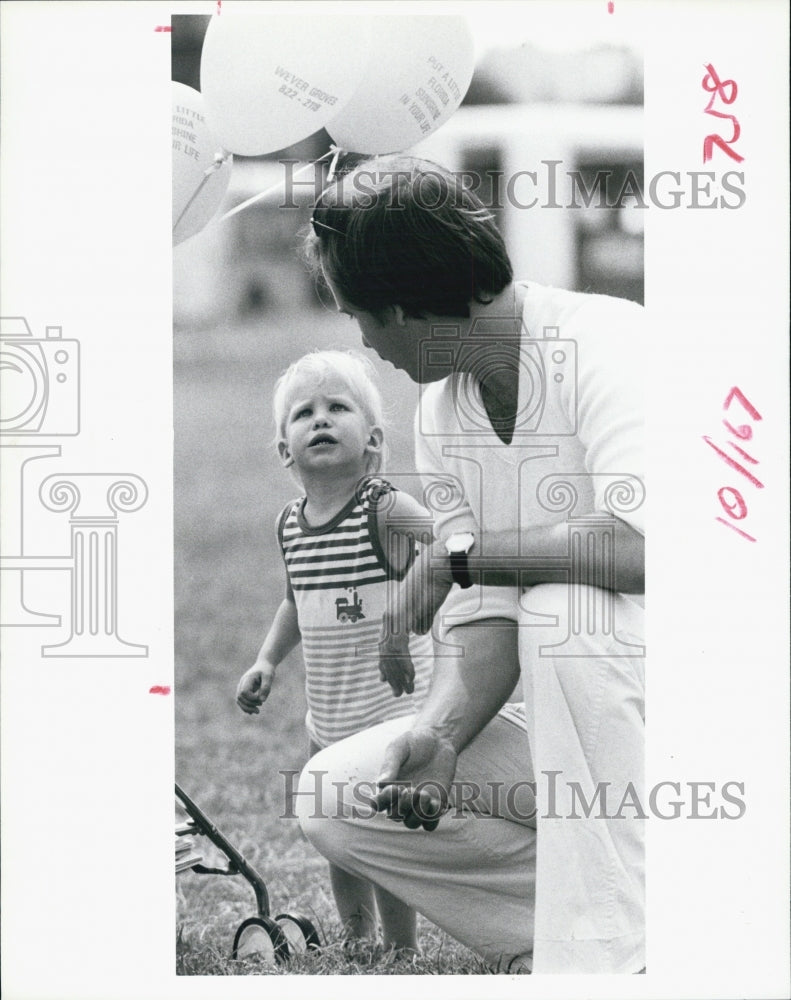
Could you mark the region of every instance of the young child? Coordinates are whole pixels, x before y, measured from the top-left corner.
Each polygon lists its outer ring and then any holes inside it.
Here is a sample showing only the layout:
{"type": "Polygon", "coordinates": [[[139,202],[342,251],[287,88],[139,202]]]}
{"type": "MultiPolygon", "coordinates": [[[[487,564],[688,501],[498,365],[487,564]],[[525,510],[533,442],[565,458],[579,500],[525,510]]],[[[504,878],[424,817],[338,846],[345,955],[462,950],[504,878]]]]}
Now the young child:
{"type": "MultiPolygon", "coordinates": [[[[415,500],[374,475],[381,467],[383,446],[382,407],[371,364],[362,356],[332,350],[311,353],[292,364],[276,385],[273,404],[280,459],[300,480],[305,495],[287,504],[277,520],[277,531],[286,566],[286,593],[253,666],[242,676],[237,689],[237,703],[244,712],[255,715],[268,697],[277,665],[301,639],[306,669],[307,721],[312,755],[320,749],[382,721],[415,712],[427,690],[433,651],[430,635],[410,638],[409,657],[391,659],[386,679],[380,673],[378,648],[387,588],[403,577],[415,556],[415,542],[404,520],[420,518],[425,526],[427,513],[415,500]]],[[[330,864],[331,885],[347,937],[375,937],[375,897],[381,919],[385,949],[416,950],[415,912],[392,895],[330,864]]]]}

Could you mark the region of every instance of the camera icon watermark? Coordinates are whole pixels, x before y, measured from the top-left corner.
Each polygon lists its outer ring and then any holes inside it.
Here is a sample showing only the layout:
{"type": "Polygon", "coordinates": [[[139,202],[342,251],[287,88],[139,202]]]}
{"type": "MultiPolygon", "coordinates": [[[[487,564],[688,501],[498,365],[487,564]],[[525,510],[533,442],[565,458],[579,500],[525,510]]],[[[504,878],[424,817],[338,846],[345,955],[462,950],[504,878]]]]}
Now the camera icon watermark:
{"type": "MultiPolygon", "coordinates": [[[[450,384],[458,430],[466,436],[490,437],[499,423],[487,409],[483,390],[496,374],[500,380],[504,373],[513,372],[518,390],[516,412],[510,432],[513,437],[570,436],[577,433],[577,345],[575,340],[560,338],[558,326],[545,326],[539,339],[513,330],[513,320],[489,318],[474,320],[468,335],[462,337],[458,325],[435,325],[429,338],[420,344],[419,383],[437,382],[451,370],[463,371],[470,377],[453,380],[450,384]]],[[[419,403],[418,426],[421,434],[428,436],[447,435],[447,428],[436,428],[419,403]]]]}
{"type": "Polygon", "coordinates": [[[72,436],[78,434],[80,428],[79,395],[79,373],[80,353],[78,340],[62,338],[62,327],[47,326],[44,338],[35,338],[24,317],[3,317],[0,321],[0,434],[19,436],[72,436]]]}
{"type": "Polygon", "coordinates": [[[135,474],[80,471],[50,475],[40,482],[39,463],[61,457],[62,445],[50,439],[80,434],[80,341],[63,337],[61,326],[46,326],[44,338],[34,336],[25,317],[0,317],[0,445],[4,480],[3,517],[0,526],[0,627],[61,627],[63,615],[36,610],[38,586],[44,579],[60,572],[69,574],[68,617],[69,635],[61,641],[41,646],[41,656],[104,657],[148,656],[147,645],[128,642],[118,636],[119,517],[143,508],[149,492],[145,481],[135,474]],[[69,512],[70,547],[67,552],[41,543],[41,511],[69,512]]]}

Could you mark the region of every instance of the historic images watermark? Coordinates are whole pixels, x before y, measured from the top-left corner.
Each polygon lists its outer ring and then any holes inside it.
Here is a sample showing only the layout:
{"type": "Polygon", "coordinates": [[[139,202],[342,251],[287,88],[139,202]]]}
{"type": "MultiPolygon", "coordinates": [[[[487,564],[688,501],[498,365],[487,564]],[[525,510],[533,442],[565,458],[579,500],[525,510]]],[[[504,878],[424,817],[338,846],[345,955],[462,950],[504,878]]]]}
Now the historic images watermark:
{"type": "MultiPolygon", "coordinates": [[[[435,176],[429,168],[417,178],[414,195],[426,210],[443,207],[443,199],[459,199],[462,190],[478,194],[486,208],[498,211],[509,206],[518,209],[627,209],[644,210],[651,207],[664,210],[685,209],[739,209],[747,202],[744,171],[682,171],[666,169],[642,179],[630,168],[613,183],[607,183],[615,176],[613,170],[601,169],[589,174],[581,170],[565,168],[562,159],[541,159],[534,170],[519,170],[509,174],[496,168],[484,171],[466,170],[451,172],[461,183],[456,187],[433,183],[435,176]]],[[[307,179],[299,159],[283,159],[283,192],[278,208],[298,209],[301,195],[311,191],[314,202],[318,200],[326,183],[326,174],[319,163],[312,180],[307,179]],[[298,165],[300,177],[295,176],[298,165]]],[[[389,180],[393,187],[392,209],[405,208],[399,194],[399,177],[412,176],[408,170],[384,169],[374,166],[353,171],[348,181],[361,206],[366,207],[366,198],[373,202],[375,188],[389,180]]]]}
{"type": "MultiPolygon", "coordinates": [[[[413,809],[422,821],[437,818],[436,806],[420,815],[420,792],[427,792],[429,798],[446,804],[444,816],[451,818],[505,819],[529,825],[537,819],[548,820],[568,819],[643,820],[652,817],[663,820],[694,819],[739,820],[747,813],[744,781],[689,781],[663,780],[640,792],[634,783],[597,782],[588,793],[578,781],[564,780],[561,771],[540,771],[540,780],[489,781],[481,785],[469,780],[453,781],[446,787],[428,779],[413,785],[408,781],[394,781],[387,784],[412,790],[413,809]]],[[[326,782],[329,771],[307,768],[299,781],[300,771],[287,769],[278,771],[283,780],[284,806],[280,819],[298,819],[297,804],[302,814],[312,819],[343,819],[368,820],[379,814],[372,800],[381,789],[374,780],[326,782]]]]}
{"type": "MultiPolygon", "coordinates": [[[[520,496],[514,496],[516,522],[523,523],[522,501],[532,497],[543,518],[566,523],[568,542],[565,555],[528,557],[517,552],[499,559],[473,552],[467,559],[474,582],[484,584],[512,569],[514,585],[525,588],[533,584],[538,570],[550,581],[568,585],[568,614],[559,625],[560,633],[547,638],[546,655],[569,657],[588,656],[573,641],[582,631],[607,637],[612,657],[643,657],[644,645],[631,643],[619,635],[614,596],[620,588],[616,570],[620,519],[630,517],[644,504],[646,491],[640,475],[628,470],[616,473],[547,472],[540,463],[548,458],[556,462],[562,442],[578,432],[577,343],[555,326],[546,326],[540,331],[524,331],[522,321],[515,329],[513,316],[498,316],[475,322],[464,337],[458,323],[432,324],[431,334],[419,344],[418,382],[429,384],[460,364],[476,378],[453,384],[452,406],[465,441],[453,438],[452,453],[475,473],[478,494],[482,494],[486,475],[481,449],[500,447],[481,394],[471,389],[472,384],[483,384],[490,373],[510,370],[516,381],[527,387],[507,432],[520,443],[517,465],[520,496]]],[[[396,521],[385,509],[388,530],[412,533],[422,549],[429,550],[434,519],[462,512],[465,506],[465,487],[457,475],[445,471],[418,485],[419,495],[428,515],[425,523],[396,521]]],[[[462,648],[443,638],[442,624],[451,629],[455,622],[440,609],[433,631],[436,657],[464,654],[462,648]]],[[[420,397],[415,426],[423,439],[438,439],[434,447],[442,447],[448,431],[436,428],[420,397]]],[[[393,581],[393,589],[408,588],[407,605],[419,606],[420,586],[431,588],[431,566],[427,576],[413,573],[403,582],[393,581]]],[[[407,623],[392,619],[388,621],[388,636],[405,634],[407,623]]],[[[396,477],[401,487],[410,490],[409,477],[396,477]]],[[[518,627],[529,627],[532,620],[528,613],[518,627]]],[[[394,593],[390,608],[402,607],[394,593]]]]}
{"type": "Polygon", "coordinates": [[[7,490],[3,495],[4,515],[0,529],[0,627],[68,627],[70,634],[40,648],[43,657],[148,657],[148,645],[126,641],[119,636],[118,597],[120,516],[135,512],[144,506],[148,497],[147,483],[137,474],[95,471],[57,472],[41,480],[36,471],[43,460],[61,458],[60,438],[72,438],[80,434],[80,342],[63,336],[62,326],[46,326],[44,337],[36,336],[23,316],[5,316],[0,318],[0,447],[7,490]],[[28,592],[32,576],[68,572],[70,588],[67,622],[61,616],[29,606],[28,592]],[[42,510],[69,515],[69,550],[35,549],[36,536],[43,533],[39,519],[42,510]]]}

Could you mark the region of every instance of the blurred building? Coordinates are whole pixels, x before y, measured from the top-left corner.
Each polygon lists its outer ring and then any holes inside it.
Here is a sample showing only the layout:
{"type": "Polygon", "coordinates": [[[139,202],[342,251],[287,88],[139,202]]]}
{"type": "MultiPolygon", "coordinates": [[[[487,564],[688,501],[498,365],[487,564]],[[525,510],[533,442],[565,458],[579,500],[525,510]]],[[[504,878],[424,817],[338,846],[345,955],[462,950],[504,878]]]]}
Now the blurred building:
{"type": "Polygon", "coordinates": [[[509,48],[499,47],[488,51],[478,62],[464,104],[540,103],[643,104],[643,74],[642,59],[631,49],[623,45],[599,44],[580,50],[550,51],[531,44],[521,44],[509,48]]]}
{"type": "Polygon", "coordinates": [[[494,207],[518,276],[555,286],[613,295],[640,302],[644,301],[643,252],[644,208],[632,193],[643,190],[642,106],[538,103],[514,105],[462,107],[443,128],[415,148],[415,153],[484,180],[477,194],[494,207]]]}

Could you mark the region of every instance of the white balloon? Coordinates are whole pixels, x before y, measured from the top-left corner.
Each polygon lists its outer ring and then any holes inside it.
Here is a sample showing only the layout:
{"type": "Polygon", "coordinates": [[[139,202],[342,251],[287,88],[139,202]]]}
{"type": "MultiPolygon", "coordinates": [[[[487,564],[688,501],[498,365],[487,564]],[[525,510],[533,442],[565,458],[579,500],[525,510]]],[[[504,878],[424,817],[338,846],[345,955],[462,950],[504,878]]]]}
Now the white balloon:
{"type": "Polygon", "coordinates": [[[177,245],[202,230],[219,208],[229,185],[232,161],[230,157],[207,176],[206,171],[215,164],[215,156],[222,153],[220,145],[206,124],[201,93],[183,84],[172,82],[172,182],[173,188],[172,211],[173,245],[177,245]]]}
{"type": "Polygon", "coordinates": [[[374,16],[372,50],[367,69],[353,97],[326,126],[337,145],[346,150],[370,154],[398,152],[411,147],[441,126],[457,109],[469,86],[474,68],[474,46],[472,33],[466,19],[460,16],[433,15],[374,16]]]}
{"type": "Polygon", "coordinates": [[[242,155],[258,155],[278,150],[309,136],[325,125],[352,96],[365,68],[371,33],[369,17],[322,15],[306,12],[288,15],[224,13],[211,19],[204,41],[201,62],[201,89],[213,128],[226,149],[242,155]]]}

